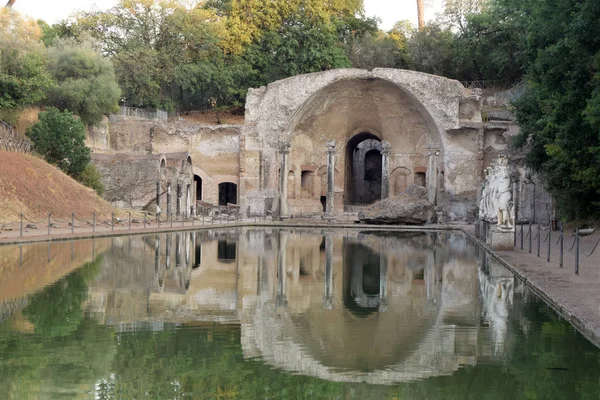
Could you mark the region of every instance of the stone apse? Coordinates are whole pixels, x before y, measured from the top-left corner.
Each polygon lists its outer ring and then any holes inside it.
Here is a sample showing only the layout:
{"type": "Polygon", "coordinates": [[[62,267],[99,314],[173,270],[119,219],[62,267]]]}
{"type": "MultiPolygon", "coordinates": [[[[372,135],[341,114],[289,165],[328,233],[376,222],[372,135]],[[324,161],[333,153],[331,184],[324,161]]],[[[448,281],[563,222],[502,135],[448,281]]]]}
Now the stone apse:
{"type": "Polygon", "coordinates": [[[298,76],[275,82],[267,86],[249,91],[246,106],[246,120],[241,132],[240,177],[240,204],[254,215],[279,208],[280,215],[289,214],[354,211],[383,197],[399,195],[411,182],[427,187],[429,199],[461,218],[471,218],[476,208],[477,190],[483,165],[483,126],[481,120],[481,98],[463,87],[459,82],[445,78],[407,70],[379,69],[372,70],[342,69],[298,76]]]}

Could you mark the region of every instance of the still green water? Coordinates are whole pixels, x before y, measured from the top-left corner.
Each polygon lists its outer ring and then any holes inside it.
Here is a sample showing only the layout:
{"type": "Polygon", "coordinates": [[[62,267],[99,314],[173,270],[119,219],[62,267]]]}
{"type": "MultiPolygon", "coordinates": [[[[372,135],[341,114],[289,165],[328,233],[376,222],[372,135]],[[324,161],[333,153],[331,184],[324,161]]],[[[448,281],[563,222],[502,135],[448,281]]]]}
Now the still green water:
{"type": "Polygon", "coordinates": [[[236,229],[210,232],[191,232],[58,243],[0,247],[0,398],[23,399],[600,399],[600,352],[510,274],[460,233],[397,233],[350,230],[281,230],[236,229]]]}

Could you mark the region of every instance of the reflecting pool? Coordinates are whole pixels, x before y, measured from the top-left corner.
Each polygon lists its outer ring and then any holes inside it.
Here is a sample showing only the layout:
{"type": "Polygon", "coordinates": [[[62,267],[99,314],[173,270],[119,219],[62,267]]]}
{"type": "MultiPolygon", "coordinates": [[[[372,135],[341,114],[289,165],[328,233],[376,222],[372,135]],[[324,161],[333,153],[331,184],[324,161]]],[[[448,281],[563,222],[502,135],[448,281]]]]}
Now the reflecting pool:
{"type": "Polygon", "coordinates": [[[0,247],[0,397],[10,399],[519,399],[598,399],[600,395],[600,351],[551,310],[507,271],[460,233],[391,232],[372,230],[258,229],[228,229],[0,247]]]}

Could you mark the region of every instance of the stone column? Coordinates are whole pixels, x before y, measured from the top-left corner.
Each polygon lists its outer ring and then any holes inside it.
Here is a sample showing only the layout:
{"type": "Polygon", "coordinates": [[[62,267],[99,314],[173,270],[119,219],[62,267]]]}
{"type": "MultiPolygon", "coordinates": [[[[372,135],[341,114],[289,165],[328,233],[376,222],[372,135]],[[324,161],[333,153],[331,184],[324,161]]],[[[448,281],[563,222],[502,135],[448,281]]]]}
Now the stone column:
{"type": "Polygon", "coordinates": [[[285,284],[286,272],[285,265],[287,256],[286,258],[287,235],[285,232],[279,231],[278,238],[278,247],[277,270],[277,287],[276,302],[276,306],[280,307],[284,307],[287,305],[285,284]]]}
{"type": "Polygon", "coordinates": [[[427,179],[427,184],[428,200],[436,206],[437,200],[437,181],[438,183],[437,174],[437,157],[439,154],[439,149],[434,146],[427,146],[429,157],[429,161],[426,179],[427,179]]]}
{"type": "Polygon", "coordinates": [[[157,181],[156,184],[156,203],[158,208],[160,208],[160,181],[157,181]]]}
{"type": "Polygon", "coordinates": [[[328,232],[329,233],[325,233],[325,253],[326,257],[325,274],[325,285],[324,308],[330,311],[333,307],[333,280],[332,276],[333,260],[332,262],[333,254],[333,239],[332,234],[328,232]]]}
{"type": "Polygon", "coordinates": [[[380,152],[382,156],[382,165],[381,188],[381,200],[385,199],[389,197],[389,156],[391,148],[391,144],[387,141],[381,141],[381,148],[380,152]]]}
{"type": "Polygon", "coordinates": [[[189,184],[187,184],[186,195],[186,211],[185,213],[187,218],[188,215],[192,217],[193,217],[192,212],[191,190],[191,185],[189,184]]]}
{"type": "Polygon", "coordinates": [[[333,219],[334,207],[334,183],[335,161],[335,155],[336,143],[334,140],[330,140],[326,143],[327,163],[327,187],[326,204],[326,208],[325,219],[333,219]]]}
{"type": "Polygon", "coordinates": [[[280,218],[286,216],[287,216],[287,186],[288,164],[287,160],[290,149],[290,142],[286,140],[278,142],[278,149],[280,156],[280,165],[279,188],[279,208],[278,212],[280,218]]]}
{"type": "Polygon", "coordinates": [[[178,217],[181,213],[181,209],[182,191],[181,185],[178,181],[176,188],[176,194],[177,198],[176,207],[176,214],[178,217]]]}
{"type": "Polygon", "coordinates": [[[171,185],[170,181],[167,185],[167,217],[170,217],[172,213],[172,202],[171,189],[171,185]]]}

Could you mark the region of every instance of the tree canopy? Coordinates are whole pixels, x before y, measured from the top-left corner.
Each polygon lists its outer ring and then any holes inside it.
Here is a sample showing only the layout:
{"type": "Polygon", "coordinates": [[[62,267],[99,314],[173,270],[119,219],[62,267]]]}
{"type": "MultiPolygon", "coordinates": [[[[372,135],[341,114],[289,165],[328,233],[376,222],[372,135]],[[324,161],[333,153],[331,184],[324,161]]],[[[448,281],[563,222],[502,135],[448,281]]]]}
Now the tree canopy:
{"type": "Polygon", "coordinates": [[[78,178],[90,161],[90,149],[85,146],[85,129],[84,124],[69,111],[60,112],[57,108],[50,108],[45,111],[39,113],[39,121],[29,128],[27,134],[31,139],[34,144],[36,152],[42,155],[46,161],[57,166],[66,173],[74,177],[78,178]]]}

